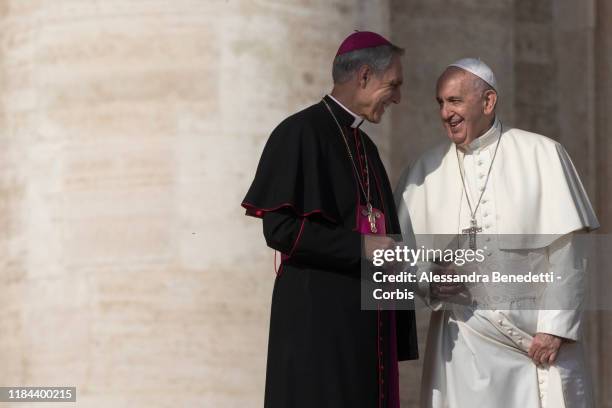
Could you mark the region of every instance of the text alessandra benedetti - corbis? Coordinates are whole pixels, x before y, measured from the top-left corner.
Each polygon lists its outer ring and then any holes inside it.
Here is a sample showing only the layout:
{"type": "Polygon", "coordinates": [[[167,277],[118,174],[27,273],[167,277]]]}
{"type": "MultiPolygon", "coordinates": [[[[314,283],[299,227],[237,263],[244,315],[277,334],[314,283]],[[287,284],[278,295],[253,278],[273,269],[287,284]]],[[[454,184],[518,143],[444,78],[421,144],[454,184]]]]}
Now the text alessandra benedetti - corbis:
{"type": "Polygon", "coordinates": [[[535,274],[530,271],[525,273],[518,273],[508,274],[495,271],[488,273],[476,273],[476,272],[456,274],[438,274],[430,271],[421,273],[403,272],[392,274],[385,273],[380,271],[373,273],[373,280],[377,283],[417,283],[421,282],[434,283],[551,283],[555,281],[554,272],[541,273],[535,274]]]}

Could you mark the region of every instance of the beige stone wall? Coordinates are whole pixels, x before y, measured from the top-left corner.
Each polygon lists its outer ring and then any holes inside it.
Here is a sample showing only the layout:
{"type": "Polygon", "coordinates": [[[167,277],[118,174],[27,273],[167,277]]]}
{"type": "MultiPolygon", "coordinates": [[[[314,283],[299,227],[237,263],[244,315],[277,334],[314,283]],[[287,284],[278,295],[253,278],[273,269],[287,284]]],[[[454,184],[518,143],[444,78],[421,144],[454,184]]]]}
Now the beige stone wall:
{"type": "MultiPolygon", "coordinates": [[[[594,50],[594,107],[596,143],[595,153],[593,159],[594,170],[593,174],[596,178],[597,193],[596,198],[599,216],[603,226],[602,231],[609,234],[612,230],[612,167],[612,140],[610,136],[612,132],[612,126],[610,119],[612,112],[612,44],[612,2],[604,0],[596,0],[594,4],[592,17],[595,23],[594,50]]],[[[592,320],[591,330],[592,348],[591,366],[595,368],[596,392],[601,408],[612,408],[612,354],[609,346],[612,342],[612,311],[598,313],[592,320]]],[[[598,295],[609,299],[610,293],[609,289],[610,273],[601,273],[600,278],[602,284],[598,285],[598,295]]],[[[608,272],[610,267],[606,264],[603,271],[608,272]]]]}
{"type": "MultiPolygon", "coordinates": [[[[1,385],[75,385],[80,407],[253,407],[262,405],[270,298],[274,277],[272,251],[265,248],[259,221],[244,217],[239,205],[249,185],[262,147],[273,127],[287,115],[318,100],[330,87],[331,60],[341,39],[356,28],[369,27],[389,34],[387,2],[330,2],[153,0],[125,1],[58,0],[54,1],[1,1],[2,50],[0,138],[2,144],[0,253],[3,261],[0,295],[1,385]]],[[[388,125],[377,130],[378,138],[384,141],[388,125]]]]}
{"type": "Polygon", "coordinates": [[[397,0],[392,2],[393,12],[391,22],[393,34],[406,49],[404,73],[405,78],[404,101],[393,113],[393,143],[395,147],[391,161],[392,182],[398,179],[402,170],[428,148],[444,140],[445,136],[438,114],[438,107],[435,97],[436,80],[447,65],[460,58],[469,57],[480,58],[487,62],[496,73],[503,98],[498,106],[505,122],[514,123],[514,108],[513,104],[515,88],[513,66],[513,28],[507,17],[513,15],[513,2],[507,0],[491,2],[465,1],[450,2],[443,0],[397,0]]]}
{"type": "MultiPolygon", "coordinates": [[[[380,149],[394,182],[403,167],[442,136],[433,94],[436,76],[448,62],[466,55],[483,57],[496,70],[503,94],[502,115],[510,123],[537,131],[557,133],[577,162],[609,228],[610,214],[606,175],[610,173],[607,122],[611,77],[610,31],[606,25],[612,10],[604,0],[543,2],[536,8],[527,0],[451,2],[439,0],[343,0],[329,1],[240,0],[0,0],[0,209],[0,281],[0,385],[76,385],[80,407],[256,407],[262,405],[271,292],[274,276],[272,251],[265,247],[259,221],[245,217],[239,207],[269,133],[284,117],[318,100],[330,87],[330,62],[341,39],[356,28],[382,32],[406,48],[404,100],[381,125],[367,127],[380,149]],[[587,150],[574,136],[585,128],[587,150]],[[534,86],[549,96],[540,101],[534,86]]],[[[415,406],[418,396],[420,362],[401,363],[403,407],[415,406]]],[[[611,336],[609,319],[599,315],[590,320],[589,340],[602,355],[611,336]]],[[[606,358],[593,359],[594,373],[605,374],[598,387],[602,407],[612,407],[606,382],[612,376],[606,358]]],[[[419,313],[420,341],[424,344],[428,315],[419,313]]]]}

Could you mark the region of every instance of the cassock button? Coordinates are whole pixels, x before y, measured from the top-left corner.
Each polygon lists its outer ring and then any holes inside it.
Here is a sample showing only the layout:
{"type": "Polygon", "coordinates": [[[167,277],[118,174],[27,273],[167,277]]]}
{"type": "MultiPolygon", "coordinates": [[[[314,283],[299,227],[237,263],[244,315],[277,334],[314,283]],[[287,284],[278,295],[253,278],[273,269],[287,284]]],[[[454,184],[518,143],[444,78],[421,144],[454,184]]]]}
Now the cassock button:
{"type": "Polygon", "coordinates": [[[498,322],[500,326],[503,326],[503,320],[499,320],[498,322]]]}

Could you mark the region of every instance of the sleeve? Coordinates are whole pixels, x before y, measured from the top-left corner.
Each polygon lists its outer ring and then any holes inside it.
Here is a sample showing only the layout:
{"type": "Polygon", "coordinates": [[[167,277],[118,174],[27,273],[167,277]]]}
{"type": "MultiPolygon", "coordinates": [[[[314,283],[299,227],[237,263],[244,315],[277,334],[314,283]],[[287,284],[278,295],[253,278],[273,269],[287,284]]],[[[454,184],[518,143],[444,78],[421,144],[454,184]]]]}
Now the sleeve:
{"type": "MultiPolygon", "coordinates": [[[[410,216],[404,196],[412,168],[414,163],[404,169],[394,191],[394,198],[401,230],[402,238],[404,245],[414,249],[419,247],[414,233],[410,216]]],[[[419,261],[414,267],[406,266],[406,268],[417,275],[417,284],[414,286],[416,295],[420,298],[427,307],[434,311],[443,309],[444,303],[432,297],[431,294],[430,282],[418,279],[422,273],[431,271],[437,266],[431,262],[423,262],[419,261]]],[[[433,248],[433,242],[421,242],[424,247],[433,248]]],[[[423,241],[423,235],[420,240],[423,241]]]]}
{"type": "Polygon", "coordinates": [[[298,217],[290,209],[282,209],[274,212],[266,212],[263,218],[263,231],[268,246],[279,251],[288,257],[287,261],[325,269],[333,268],[334,270],[353,271],[360,266],[361,252],[361,234],[329,222],[321,217],[298,217]]]}
{"type": "Polygon", "coordinates": [[[572,198],[573,204],[580,218],[581,226],[588,231],[592,231],[598,229],[600,225],[587,194],[584,188],[576,170],[566,150],[561,145],[557,143],[556,146],[557,151],[566,182],[572,198]]]}
{"type": "Polygon", "coordinates": [[[398,217],[399,224],[403,241],[409,246],[415,249],[417,245],[413,230],[409,212],[404,198],[404,194],[411,170],[411,166],[408,166],[402,173],[394,191],[394,199],[398,217]]]}
{"type": "Polygon", "coordinates": [[[341,223],[335,193],[330,181],[334,173],[329,167],[325,149],[321,143],[319,132],[312,128],[304,114],[299,114],[284,121],[272,132],[263,150],[254,179],[241,205],[245,208],[247,215],[262,218],[265,213],[287,208],[299,217],[314,215],[324,218],[331,222],[341,223]]]}
{"type": "Polygon", "coordinates": [[[415,293],[419,296],[423,303],[433,311],[438,311],[443,309],[446,303],[436,298],[431,295],[431,284],[427,281],[423,281],[419,278],[422,273],[427,273],[430,271],[434,271],[438,266],[431,262],[419,262],[415,272],[417,275],[417,279],[418,279],[415,293]]]}
{"type": "Polygon", "coordinates": [[[575,252],[573,242],[573,234],[569,233],[554,241],[548,248],[548,256],[551,269],[555,274],[554,283],[548,285],[545,291],[538,315],[537,332],[550,334],[567,339],[575,341],[580,338],[582,311],[584,296],[584,269],[581,263],[581,259],[575,252]]]}

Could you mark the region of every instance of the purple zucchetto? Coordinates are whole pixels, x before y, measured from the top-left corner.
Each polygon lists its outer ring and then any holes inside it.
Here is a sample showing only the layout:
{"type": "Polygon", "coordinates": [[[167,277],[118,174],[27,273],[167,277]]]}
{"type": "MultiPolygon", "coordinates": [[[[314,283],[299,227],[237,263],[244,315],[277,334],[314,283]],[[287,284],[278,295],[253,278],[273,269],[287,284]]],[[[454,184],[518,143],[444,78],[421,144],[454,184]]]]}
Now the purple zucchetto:
{"type": "Polygon", "coordinates": [[[356,31],[348,36],[341,44],[337,52],[336,56],[338,56],[352,51],[384,45],[391,45],[391,42],[386,39],[382,36],[376,33],[368,31],[356,31]]]}

